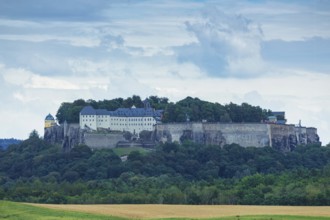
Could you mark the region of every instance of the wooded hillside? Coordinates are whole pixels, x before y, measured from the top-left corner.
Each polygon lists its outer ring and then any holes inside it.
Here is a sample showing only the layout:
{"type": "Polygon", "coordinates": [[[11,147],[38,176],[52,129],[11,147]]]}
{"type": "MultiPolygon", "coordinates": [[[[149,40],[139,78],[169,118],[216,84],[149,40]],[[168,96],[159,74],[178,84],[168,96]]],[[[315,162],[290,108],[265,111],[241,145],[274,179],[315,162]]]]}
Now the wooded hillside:
{"type": "Polygon", "coordinates": [[[30,138],[19,144],[10,146],[7,150],[0,150],[0,199],[28,202],[51,203],[158,203],[181,204],[258,204],[281,205],[330,205],[330,147],[304,146],[298,147],[292,152],[284,154],[268,147],[262,148],[244,148],[234,144],[221,148],[217,146],[205,146],[187,142],[182,145],[171,143],[160,145],[148,153],[144,154],[134,151],[128,155],[128,159],[124,163],[111,149],[93,150],[83,145],[74,147],[68,154],[58,147],[50,145],[39,138],[37,134],[31,133],[30,138]]]}

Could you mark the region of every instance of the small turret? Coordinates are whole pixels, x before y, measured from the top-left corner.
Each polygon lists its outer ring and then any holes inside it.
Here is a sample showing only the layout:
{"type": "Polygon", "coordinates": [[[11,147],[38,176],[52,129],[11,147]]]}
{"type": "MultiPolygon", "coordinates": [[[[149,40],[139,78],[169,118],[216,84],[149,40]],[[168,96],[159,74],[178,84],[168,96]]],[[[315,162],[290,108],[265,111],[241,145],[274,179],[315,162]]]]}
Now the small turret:
{"type": "Polygon", "coordinates": [[[48,114],[45,119],[45,123],[44,127],[47,128],[49,128],[55,125],[56,125],[56,123],[54,117],[50,114],[48,114]]]}

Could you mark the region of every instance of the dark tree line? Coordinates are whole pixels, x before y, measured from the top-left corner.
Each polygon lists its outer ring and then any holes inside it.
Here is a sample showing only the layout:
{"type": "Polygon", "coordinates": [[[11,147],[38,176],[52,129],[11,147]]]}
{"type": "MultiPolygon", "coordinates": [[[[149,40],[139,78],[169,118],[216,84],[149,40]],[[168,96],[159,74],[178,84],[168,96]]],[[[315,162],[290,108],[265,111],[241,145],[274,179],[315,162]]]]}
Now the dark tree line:
{"type": "Polygon", "coordinates": [[[256,148],[252,147],[244,148],[234,144],[225,146],[221,148],[217,146],[205,146],[187,142],[182,145],[174,143],[168,143],[157,146],[154,150],[147,154],[142,154],[136,151],[129,153],[128,158],[124,163],[111,149],[93,150],[84,145],[75,146],[70,153],[65,153],[59,148],[45,142],[36,134],[32,132],[28,139],[16,145],[12,145],[6,150],[0,150],[0,199],[7,199],[16,201],[54,203],[165,203],[188,204],[259,204],[282,205],[330,205],[330,148],[311,145],[298,147],[292,152],[284,154],[268,147],[264,148],[256,148]]]}
{"type": "Polygon", "coordinates": [[[188,120],[190,121],[197,122],[205,121],[210,122],[231,122],[235,123],[248,122],[260,122],[265,119],[272,113],[268,110],[263,109],[258,106],[253,106],[246,103],[239,105],[232,103],[224,105],[217,103],[213,103],[201,100],[197,98],[188,97],[176,103],[169,103],[165,108],[163,122],[184,122],[188,120]]]}
{"type": "Polygon", "coordinates": [[[17,139],[11,138],[7,139],[9,138],[6,139],[0,139],[0,149],[6,149],[9,145],[16,144],[20,143],[22,141],[17,139]]]}
{"type": "MultiPolygon", "coordinates": [[[[204,121],[213,122],[231,122],[235,123],[248,122],[259,122],[267,118],[271,114],[270,110],[263,109],[258,106],[253,106],[246,103],[239,105],[232,103],[224,105],[217,103],[213,103],[201,100],[197,98],[188,97],[175,103],[169,102],[168,98],[154,96],[150,96],[148,99],[152,107],[156,109],[160,109],[164,110],[163,118],[163,122],[186,122],[188,118],[189,121],[198,122],[204,121]]],[[[88,105],[92,106],[96,109],[105,109],[113,111],[119,108],[129,108],[133,106],[140,107],[144,107],[143,100],[138,96],[134,95],[125,99],[121,98],[117,98],[110,100],[97,101],[93,100],[88,100],[86,101],[82,99],[76,100],[72,103],[66,102],[61,104],[56,115],[59,123],[66,121],[70,123],[75,123],[79,122],[79,113],[83,107],[88,105]]]]}

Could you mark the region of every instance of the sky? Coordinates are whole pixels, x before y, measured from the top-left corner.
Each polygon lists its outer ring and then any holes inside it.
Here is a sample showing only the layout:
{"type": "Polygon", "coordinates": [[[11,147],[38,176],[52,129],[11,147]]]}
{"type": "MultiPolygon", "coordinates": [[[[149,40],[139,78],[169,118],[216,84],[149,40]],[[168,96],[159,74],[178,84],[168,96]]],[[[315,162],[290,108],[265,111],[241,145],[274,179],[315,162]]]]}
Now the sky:
{"type": "Polygon", "coordinates": [[[245,102],[275,111],[285,111],[289,124],[298,124],[300,119],[303,126],[316,127],[321,140],[324,145],[330,142],[330,0],[267,1],[263,0],[228,1],[166,0],[139,1],[127,0],[69,0],[0,0],[0,116],[0,138],[13,138],[25,139],[34,128],[43,136],[44,117],[49,113],[55,115],[61,103],[73,101],[80,98],[99,100],[138,95],[143,99],[152,95],[167,97],[174,103],[188,96],[222,104],[245,102]]]}

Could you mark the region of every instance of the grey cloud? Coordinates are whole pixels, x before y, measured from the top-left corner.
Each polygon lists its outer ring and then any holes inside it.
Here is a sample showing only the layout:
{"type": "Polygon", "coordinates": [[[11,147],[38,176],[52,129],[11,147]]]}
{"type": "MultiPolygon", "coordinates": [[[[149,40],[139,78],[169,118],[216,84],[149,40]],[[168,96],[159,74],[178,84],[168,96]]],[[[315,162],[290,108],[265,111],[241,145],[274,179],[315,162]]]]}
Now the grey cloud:
{"type": "Polygon", "coordinates": [[[188,31],[194,34],[198,42],[175,48],[177,52],[178,62],[193,62],[210,75],[218,77],[250,77],[260,74],[264,64],[260,54],[260,45],[262,37],[262,32],[260,27],[248,19],[241,15],[229,15],[221,11],[214,7],[210,6],[203,11],[203,19],[196,22],[187,22],[186,25],[188,31]]]}
{"type": "Polygon", "coordinates": [[[109,31],[105,31],[101,30],[100,37],[100,47],[103,47],[111,50],[112,49],[117,49],[121,47],[123,47],[125,42],[123,37],[119,35],[113,35],[115,34],[106,33],[109,31]]]}
{"type": "Polygon", "coordinates": [[[97,11],[101,10],[105,7],[109,6],[110,2],[105,0],[99,0],[95,1],[83,0],[58,1],[48,0],[32,0],[28,1],[24,0],[4,0],[0,2],[0,14],[4,17],[16,19],[45,20],[94,20],[99,19],[100,15],[97,11]]]}
{"type": "Polygon", "coordinates": [[[265,59],[275,64],[280,65],[284,67],[295,68],[305,68],[313,71],[330,72],[330,58],[330,39],[325,39],[316,37],[314,38],[306,39],[303,41],[285,41],[277,40],[267,41],[262,43],[262,54],[265,59]]]}
{"type": "MultiPolygon", "coordinates": [[[[0,60],[6,64],[6,66],[13,68],[18,67],[22,67],[41,74],[44,75],[61,75],[68,74],[68,67],[66,64],[66,58],[70,57],[70,53],[75,53],[70,49],[69,51],[67,46],[56,42],[38,42],[38,43],[19,41],[14,41],[0,40],[0,60]]],[[[78,54],[78,50],[74,52],[78,54]]]]}
{"type": "Polygon", "coordinates": [[[94,47],[73,46],[68,42],[60,40],[50,40],[39,42],[34,42],[19,40],[0,40],[0,61],[4,63],[6,66],[14,68],[16,67],[20,67],[28,69],[41,75],[68,75],[72,74],[72,71],[68,61],[74,59],[84,59],[93,61],[108,60],[114,59],[118,60],[123,58],[127,59],[130,55],[125,52],[123,48],[119,48],[123,43],[123,39],[119,36],[106,35],[101,37],[101,42],[100,46],[94,47]],[[111,52],[107,49],[111,47],[111,52]]]}
{"type": "Polygon", "coordinates": [[[180,63],[188,62],[192,62],[193,63],[199,67],[205,72],[211,76],[223,76],[221,77],[229,76],[229,72],[225,72],[227,63],[225,57],[219,52],[210,47],[206,47],[201,45],[197,43],[191,43],[193,44],[185,45],[180,47],[176,47],[175,50],[177,53],[177,58],[180,63]]]}

